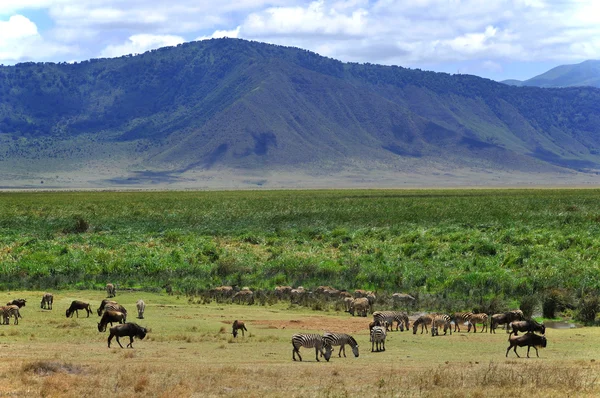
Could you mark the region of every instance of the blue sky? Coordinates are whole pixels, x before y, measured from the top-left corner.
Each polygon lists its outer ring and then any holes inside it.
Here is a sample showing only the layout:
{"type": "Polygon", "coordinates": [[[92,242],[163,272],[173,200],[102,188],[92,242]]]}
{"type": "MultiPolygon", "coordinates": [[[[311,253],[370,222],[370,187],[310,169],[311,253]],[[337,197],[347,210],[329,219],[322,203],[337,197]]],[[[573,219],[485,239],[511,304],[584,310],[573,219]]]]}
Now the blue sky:
{"type": "Polygon", "coordinates": [[[594,0],[317,0],[310,1],[281,0],[0,0],[0,64],[9,64],[27,61],[72,61],[142,52],[155,48],[214,37],[235,37],[305,48],[326,56],[346,61],[378,63],[452,73],[473,74],[497,80],[530,78],[558,65],[578,63],[587,59],[600,59],[600,1],[594,0]]]}

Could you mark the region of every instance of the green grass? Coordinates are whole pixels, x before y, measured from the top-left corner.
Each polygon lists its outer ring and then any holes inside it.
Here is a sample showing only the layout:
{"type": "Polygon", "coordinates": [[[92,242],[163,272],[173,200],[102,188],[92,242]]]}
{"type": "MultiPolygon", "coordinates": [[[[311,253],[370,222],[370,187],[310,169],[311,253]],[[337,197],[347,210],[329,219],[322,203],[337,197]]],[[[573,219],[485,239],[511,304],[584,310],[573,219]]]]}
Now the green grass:
{"type": "Polygon", "coordinates": [[[279,284],[303,285],[309,287],[326,284],[348,289],[363,288],[385,292],[404,291],[423,296],[432,295],[455,302],[460,299],[463,307],[497,298],[511,300],[534,295],[541,297],[551,289],[563,288],[574,298],[600,289],[600,269],[597,265],[600,245],[600,190],[405,190],[190,192],[128,192],[0,193],[0,286],[6,289],[97,288],[111,281],[123,286],[153,290],[169,282],[183,293],[194,293],[212,286],[228,284],[267,289],[279,284]]]}
{"type": "MultiPolygon", "coordinates": [[[[600,328],[584,328],[569,330],[547,329],[548,348],[540,350],[540,358],[518,359],[512,352],[506,360],[507,334],[501,330],[496,333],[455,333],[451,336],[434,337],[408,332],[390,332],[383,353],[371,353],[367,325],[371,318],[353,317],[336,311],[316,312],[282,303],[271,306],[253,306],[222,304],[198,304],[181,297],[144,292],[119,292],[116,299],[130,311],[129,320],[151,329],[146,339],[134,341],[134,350],[119,348],[114,339],[112,348],[107,348],[107,333],[97,332],[98,315],[67,319],[64,312],[73,299],[89,301],[95,311],[104,295],[100,291],[66,290],[55,293],[54,310],[43,311],[37,306],[43,292],[17,291],[4,294],[3,301],[23,296],[29,302],[21,311],[23,318],[18,325],[0,326],[0,344],[4,352],[0,368],[4,378],[0,394],[31,396],[85,396],[94,395],[143,396],[231,396],[243,393],[247,396],[440,396],[500,397],[509,394],[517,396],[597,396],[600,392],[598,380],[600,349],[593,342],[600,338],[600,328]],[[304,362],[292,362],[291,335],[300,332],[321,333],[325,330],[351,333],[359,342],[360,356],[355,359],[347,349],[348,358],[338,358],[336,353],[329,362],[316,363],[313,349],[300,348],[304,362]],[[248,330],[245,337],[231,338],[230,326],[234,319],[245,320],[248,330]],[[147,303],[145,320],[136,320],[134,304],[141,297],[147,303]]],[[[526,349],[521,348],[518,353],[525,358],[526,349]]]]}

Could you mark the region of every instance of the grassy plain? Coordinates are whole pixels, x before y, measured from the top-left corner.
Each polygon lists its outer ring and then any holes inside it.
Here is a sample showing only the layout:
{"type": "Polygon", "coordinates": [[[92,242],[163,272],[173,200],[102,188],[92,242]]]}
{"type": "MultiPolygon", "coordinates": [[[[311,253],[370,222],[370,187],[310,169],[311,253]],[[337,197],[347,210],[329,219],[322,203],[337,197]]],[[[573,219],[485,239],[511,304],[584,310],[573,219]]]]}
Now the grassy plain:
{"type": "MultiPolygon", "coordinates": [[[[29,300],[19,325],[0,326],[0,343],[2,351],[0,396],[40,396],[49,397],[118,396],[181,397],[198,396],[291,396],[296,397],[391,396],[430,397],[434,396],[477,397],[532,396],[537,397],[596,396],[600,395],[600,347],[595,343],[600,337],[599,328],[551,329],[547,331],[549,346],[540,351],[540,358],[516,358],[512,352],[505,358],[507,335],[500,329],[497,334],[481,333],[461,333],[433,338],[429,335],[395,332],[389,334],[385,353],[371,353],[368,341],[368,318],[355,318],[340,312],[315,312],[281,303],[271,306],[247,306],[227,304],[198,304],[181,297],[143,292],[123,292],[116,297],[130,312],[129,319],[151,329],[146,339],[134,342],[134,349],[120,349],[114,340],[112,348],[107,348],[107,333],[99,333],[96,328],[97,316],[66,319],[64,311],[73,299],[89,300],[95,311],[104,295],[101,291],[55,291],[54,310],[41,310],[38,305],[42,292],[18,291],[3,294],[3,302],[20,296],[29,300]],[[351,332],[360,344],[360,357],[338,358],[335,354],[329,363],[315,361],[314,350],[301,348],[304,362],[292,362],[290,336],[296,332],[322,332],[326,330],[351,332]],[[235,340],[230,335],[230,324],[235,318],[246,321],[249,332],[235,340]],[[145,320],[135,320],[135,302],[142,297],[147,304],[145,320]]],[[[527,351],[520,348],[520,355],[524,357],[527,351]]]]}

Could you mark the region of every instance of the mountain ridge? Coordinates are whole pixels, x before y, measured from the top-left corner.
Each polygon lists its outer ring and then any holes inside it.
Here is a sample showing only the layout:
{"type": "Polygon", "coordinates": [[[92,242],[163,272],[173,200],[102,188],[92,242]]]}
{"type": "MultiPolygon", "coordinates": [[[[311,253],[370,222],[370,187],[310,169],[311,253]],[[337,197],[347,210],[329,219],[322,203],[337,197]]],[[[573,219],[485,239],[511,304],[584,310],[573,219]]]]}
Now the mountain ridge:
{"type": "Polygon", "coordinates": [[[127,180],[131,175],[172,176],[171,180],[186,179],[188,175],[226,168],[240,175],[271,172],[334,173],[348,167],[367,174],[376,169],[400,176],[418,169],[425,175],[444,170],[477,169],[482,176],[491,171],[510,170],[526,173],[555,173],[594,172],[600,163],[600,113],[596,105],[600,90],[591,88],[541,89],[533,87],[514,87],[469,75],[453,75],[380,65],[344,63],[305,50],[234,39],[214,39],[150,51],[141,55],[85,61],[77,64],[27,63],[0,69],[0,173],[71,173],[80,170],[106,170],[106,177],[100,172],[92,184],[104,185],[127,180]]]}
{"type": "Polygon", "coordinates": [[[562,65],[553,68],[546,72],[532,78],[523,81],[512,79],[501,81],[505,84],[517,86],[533,86],[547,88],[551,87],[556,88],[566,87],[587,86],[600,88],[600,60],[587,60],[578,64],[562,65]]]}

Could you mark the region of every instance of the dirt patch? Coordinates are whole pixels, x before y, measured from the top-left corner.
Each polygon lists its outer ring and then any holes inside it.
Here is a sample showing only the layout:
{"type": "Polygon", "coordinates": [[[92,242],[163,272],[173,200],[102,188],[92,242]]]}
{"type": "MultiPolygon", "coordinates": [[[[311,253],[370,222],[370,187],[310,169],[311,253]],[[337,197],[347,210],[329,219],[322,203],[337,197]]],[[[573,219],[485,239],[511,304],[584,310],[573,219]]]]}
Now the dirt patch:
{"type": "Polygon", "coordinates": [[[327,331],[354,334],[359,333],[368,334],[368,326],[372,319],[369,317],[365,318],[361,317],[351,317],[345,318],[339,317],[317,316],[306,316],[291,320],[249,320],[246,324],[259,325],[258,328],[267,329],[285,329],[306,331],[321,332],[327,331]]]}

